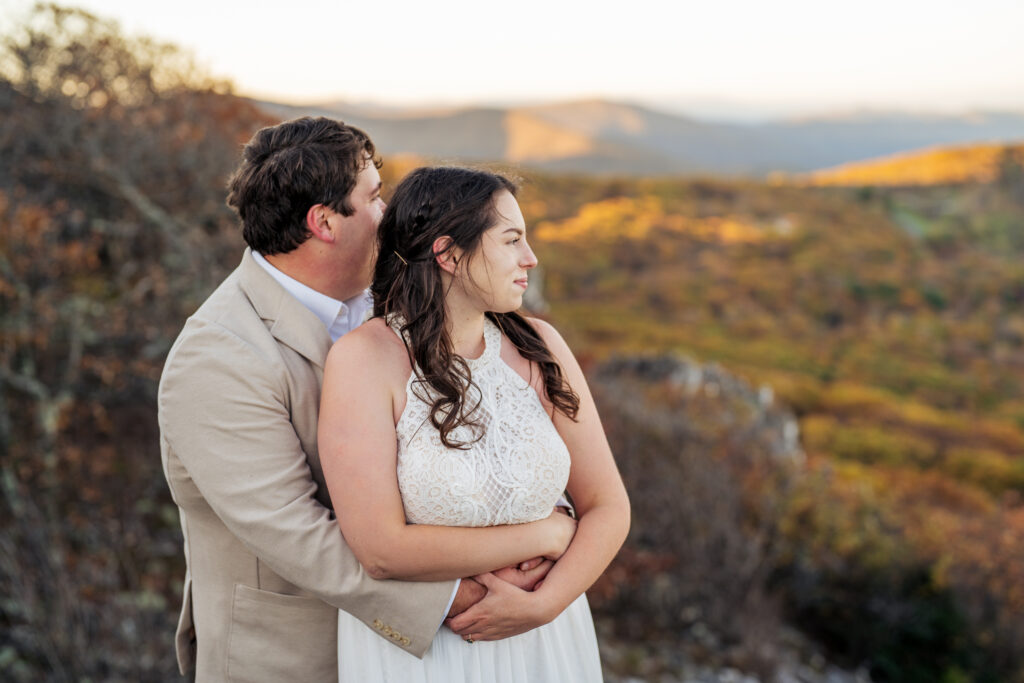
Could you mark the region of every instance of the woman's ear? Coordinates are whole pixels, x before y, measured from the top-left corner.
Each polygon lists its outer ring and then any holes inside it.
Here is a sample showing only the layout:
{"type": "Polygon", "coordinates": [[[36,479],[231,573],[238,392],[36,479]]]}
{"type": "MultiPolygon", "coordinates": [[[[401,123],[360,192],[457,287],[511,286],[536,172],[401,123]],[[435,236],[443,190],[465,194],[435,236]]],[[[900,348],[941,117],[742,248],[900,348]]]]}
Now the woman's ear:
{"type": "Polygon", "coordinates": [[[441,269],[454,276],[459,259],[458,248],[454,246],[452,239],[448,236],[442,236],[433,241],[432,250],[436,262],[441,269]]]}
{"type": "Polygon", "coordinates": [[[333,243],[336,238],[327,220],[333,212],[330,208],[322,204],[315,204],[308,209],[305,220],[307,228],[315,238],[328,243],[333,243]]]}

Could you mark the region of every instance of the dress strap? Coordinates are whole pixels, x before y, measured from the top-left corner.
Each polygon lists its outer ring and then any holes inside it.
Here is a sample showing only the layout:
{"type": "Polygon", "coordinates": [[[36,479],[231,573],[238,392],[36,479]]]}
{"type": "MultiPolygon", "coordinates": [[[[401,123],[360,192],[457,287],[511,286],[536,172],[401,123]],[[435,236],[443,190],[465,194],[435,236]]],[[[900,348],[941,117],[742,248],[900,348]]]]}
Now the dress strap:
{"type": "Polygon", "coordinates": [[[385,319],[386,323],[399,338],[401,340],[408,345],[408,338],[403,333],[401,328],[406,323],[402,316],[395,314],[390,314],[385,319]]]}
{"type": "Polygon", "coordinates": [[[501,336],[501,331],[489,318],[485,317],[484,322],[484,349],[480,356],[474,359],[465,359],[471,370],[479,369],[487,366],[492,363],[494,359],[500,357],[501,336]]]}

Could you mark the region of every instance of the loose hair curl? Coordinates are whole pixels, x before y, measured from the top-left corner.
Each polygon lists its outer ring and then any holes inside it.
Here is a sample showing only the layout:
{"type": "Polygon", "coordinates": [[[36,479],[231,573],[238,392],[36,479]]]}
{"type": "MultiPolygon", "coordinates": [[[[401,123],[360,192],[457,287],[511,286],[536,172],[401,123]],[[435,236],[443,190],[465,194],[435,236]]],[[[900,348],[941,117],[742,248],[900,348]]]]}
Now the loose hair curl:
{"type": "MultiPolygon", "coordinates": [[[[432,247],[437,237],[451,237],[446,252],[458,247],[467,259],[475,256],[484,232],[498,221],[494,196],[503,190],[515,195],[517,186],[504,176],[480,170],[455,167],[423,167],[410,172],[397,187],[380,224],[378,235],[378,256],[371,288],[374,298],[374,315],[390,322],[398,319],[418,384],[431,390],[417,394],[431,406],[430,421],[439,430],[442,443],[449,448],[467,448],[470,442],[458,442],[451,432],[464,424],[478,431],[481,424],[475,416],[478,404],[468,405],[468,393],[473,384],[471,369],[465,360],[454,351],[447,327],[444,286],[432,247]]],[[[524,358],[538,364],[547,396],[557,410],[575,421],[580,399],[569,385],[560,366],[534,327],[518,312],[486,312],[486,316],[496,324],[524,358]]]]}

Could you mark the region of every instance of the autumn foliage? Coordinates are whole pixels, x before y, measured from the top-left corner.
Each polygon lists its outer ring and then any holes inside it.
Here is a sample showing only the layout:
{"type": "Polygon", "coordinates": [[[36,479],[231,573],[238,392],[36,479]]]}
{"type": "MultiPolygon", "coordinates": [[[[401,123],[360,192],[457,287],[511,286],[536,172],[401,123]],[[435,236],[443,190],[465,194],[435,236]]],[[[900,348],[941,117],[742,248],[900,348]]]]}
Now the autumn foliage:
{"type": "Polygon", "coordinates": [[[591,181],[545,178],[530,184],[524,202],[542,266],[550,310],[577,349],[598,360],[611,354],[673,351],[719,362],[753,382],[770,386],[797,412],[809,466],[780,498],[772,584],[783,597],[789,617],[848,663],[868,662],[878,680],[1021,680],[1019,643],[1024,635],[1024,555],[1020,546],[1024,488],[1024,316],[1024,273],[1019,225],[1024,224],[1024,187],[1018,167],[1009,164],[989,182],[930,188],[857,187],[825,190],[721,181],[591,181]],[[562,208],[572,194],[580,197],[578,210],[562,208]]]}
{"type": "Polygon", "coordinates": [[[263,119],[253,108],[187,65],[188,57],[172,47],[124,37],[116,26],[81,11],[42,4],[0,42],[0,272],[0,520],[0,678],[7,680],[155,680],[174,670],[168,639],[180,593],[182,560],[177,515],[159,471],[154,393],[164,355],[181,324],[240,253],[240,243],[221,190],[239,145],[263,119]]]}

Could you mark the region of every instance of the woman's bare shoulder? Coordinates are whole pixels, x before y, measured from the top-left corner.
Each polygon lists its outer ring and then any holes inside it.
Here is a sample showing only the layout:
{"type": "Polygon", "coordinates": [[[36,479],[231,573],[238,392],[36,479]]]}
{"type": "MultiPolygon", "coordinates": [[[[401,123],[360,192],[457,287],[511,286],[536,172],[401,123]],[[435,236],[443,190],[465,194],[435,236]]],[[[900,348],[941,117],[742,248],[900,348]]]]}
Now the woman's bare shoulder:
{"type": "Polygon", "coordinates": [[[340,338],[333,344],[328,356],[328,365],[358,365],[370,370],[377,369],[383,374],[396,366],[401,368],[403,363],[408,370],[408,357],[404,343],[382,318],[373,318],[340,338]]]}
{"type": "Polygon", "coordinates": [[[525,317],[525,319],[535,330],[548,348],[555,356],[559,358],[565,353],[571,353],[566,343],[561,335],[553,325],[543,319],[532,317],[525,317]]]}

